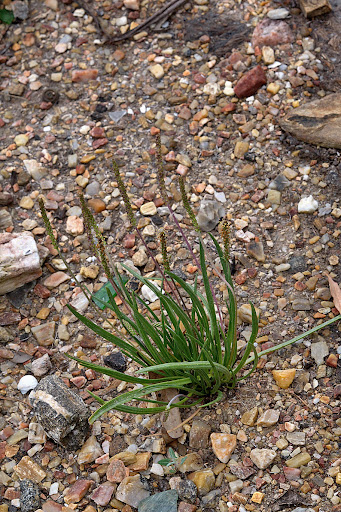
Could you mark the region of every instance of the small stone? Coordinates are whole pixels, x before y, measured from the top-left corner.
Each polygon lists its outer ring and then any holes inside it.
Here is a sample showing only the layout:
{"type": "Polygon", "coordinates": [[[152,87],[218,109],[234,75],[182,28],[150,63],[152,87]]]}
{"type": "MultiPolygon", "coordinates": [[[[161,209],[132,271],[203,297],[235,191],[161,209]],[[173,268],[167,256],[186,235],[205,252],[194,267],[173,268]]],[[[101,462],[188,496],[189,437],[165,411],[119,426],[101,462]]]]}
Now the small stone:
{"type": "Polygon", "coordinates": [[[44,444],[46,441],[46,436],[45,432],[43,428],[40,424],[35,422],[31,422],[29,426],[29,428],[28,441],[32,444],[44,444]]]}
{"type": "MultiPolygon", "coordinates": [[[[237,311],[238,317],[241,322],[252,324],[252,309],[250,304],[245,304],[240,307],[239,307],[237,311]]],[[[260,311],[256,306],[255,308],[256,314],[259,319],[260,311]]]]}
{"type": "Polygon", "coordinates": [[[129,476],[129,469],[126,468],[122,460],[112,460],[108,468],[107,473],[107,480],[110,482],[120,483],[121,482],[127,477],[129,476]]]}
{"type": "Polygon", "coordinates": [[[40,466],[36,463],[28,456],[24,456],[16,466],[14,466],[14,470],[20,480],[27,479],[37,484],[44,480],[46,474],[40,466]]]}
{"type": "Polygon", "coordinates": [[[94,489],[96,490],[92,493],[91,498],[96,504],[103,507],[104,506],[108,505],[115,490],[115,486],[112,485],[107,482],[94,489]]]}
{"type": "Polygon", "coordinates": [[[273,370],[272,373],[277,385],[282,389],[287,389],[292,383],[294,379],[296,371],[295,369],[288,369],[284,370],[273,370]]]}
{"type": "Polygon", "coordinates": [[[298,468],[307,464],[312,460],[310,456],[307,452],[303,452],[286,461],[286,465],[291,468],[298,468]]]}
{"type": "Polygon", "coordinates": [[[148,468],[151,455],[151,452],[144,452],[140,453],[136,453],[136,459],[133,463],[129,465],[129,470],[134,471],[138,471],[138,472],[147,470],[148,468]]]}
{"type": "Polygon", "coordinates": [[[112,368],[117,371],[124,373],[126,371],[127,365],[126,359],[124,355],[120,352],[113,352],[107,356],[105,356],[103,360],[104,364],[112,368]]]}
{"type": "Polygon", "coordinates": [[[23,196],[20,201],[19,206],[24,209],[32,209],[34,205],[34,201],[28,196],[23,196]]]}
{"type": "Polygon", "coordinates": [[[244,141],[237,141],[235,145],[234,152],[235,157],[238,158],[243,158],[245,154],[249,149],[249,143],[244,141]]]}
{"type": "Polygon", "coordinates": [[[177,512],[177,506],[178,494],[176,490],[172,489],[167,491],[157,493],[151,496],[144,499],[139,503],[138,508],[138,512],[177,512]]]}
{"type": "Polygon", "coordinates": [[[264,262],[265,261],[265,257],[264,250],[262,242],[258,242],[252,241],[248,243],[246,248],[247,254],[255,259],[260,262],[264,262]]]}
{"type": "Polygon", "coordinates": [[[276,453],[274,450],[266,449],[253,449],[250,453],[250,457],[253,463],[260,469],[265,469],[273,462],[276,457],[276,453]]]}
{"type": "Polygon", "coordinates": [[[78,159],[78,155],[76,154],[71,154],[69,155],[68,156],[68,167],[72,169],[76,168],[77,167],[78,159]]]}
{"type": "Polygon", "coordinates": [[[206,232],[212,231],[216,227],[219,222],[221,218],[225,216],[225,210],[223,206],[218,201],[204,200],[201,202],[198,214],[196,218],[200,228],[206,232]]]}
{"type": "Polygon", "coordinates": [[[139,0],[124,0],[123,2],[125,7],[128,9],[135,10],[139,10],[140,8],[140,4],[139,0]]]}
{"type": "Polygon", "coordinates": [[[64,501],[67,505],[72,504],[79,503],[81,500],[87,493],[91,486],[93,482],[92,480],[78,479],[71,487],[66,490],[64,497],[64,501]]]}
{"type": "Polygon", "coordinates": [[[310,196],[306,197],[304,197],[299,201],[298,206],[298,213],[314,213],[318,208],[318,201],[315,200],[311,194],[310,196]]]}
{"type": "Polygon", "coordinates": [[[37,340],[40,345],[45,346],[49,346],[53,344],[55,340],[54,334],[55,332],[55,322],[49,322],[31,328],[31,330],[33,334],[37,340]]]}
{"type": "Polygon", "coordinates": [[[277,94],[280,88],[280,84],[276,83],[269,83],[267,87],[267,92],[271,93],[273,95],[277,94]]]}
{"type": "Polygon", "coordinates": [[[40,182],[47,174],[47,170],[37,160],[31,159],[27,159],[23,162],[26,169],[29,174],[35,181],[40,182]]]}
{"type": "Polygon", "coordinates": [[[211,431],[210,425],[204,421],[196,418],[193,422],[189,435],[189,447],[196,449],[207,448],[208,444],[209,435],[211,431]]]}
{"type": "Polygon", "coordinates": [[[268,409],[260,416],[257,422],[257,425],[260,426],[265,427],[269,427],[274,425],[278,422],[280,414],[279,410],[272,409],[268,409]]]}
{"type": "Polygon", "coordinates": [[[25,479],[20,481],[20,504],[21,512],[33,512],[40,508],[40,490],[36,483],[27,479],[25,479]]]}
{"type": "Polygon", "coordinates": [[[45,279],[44,284],[48,289],[53,289],[57,287],[64,282],[70,279],[70,277],[65,273],[61,271],[59,271],[52,274],[47,278],[45,279]]]}
{"type": "Polygon", "coordinates": [[[106,209],[106,205],[104,201],[100,199],[91,199],[88,201],[88,205],[95,213],[99,213],[105,210],[106,209]]]}
{"type": "Polygon", "coordinates": [[[268,65],[273,64],[275,61],[275,56],[274,51],[271,47],[267,46],[264,46],[262,49],[262,57],[265,64],[268,65]]]}
{"type": "Polygon", "coordinates": [[[155,64],[155,65],[149,67],[149,69],[151,73],[155,78],[160,79],[165,75],[163,67],[159,64],[155,64]]]}
{"type": "Polygon", "coordinates": [[[25,375],[25,376],[21,378],[18,384],[17,389],[21,391],[22,394],[25,394],[33,389],[35,389],[38,384],[37,380],[34,376],[30,375],[25,375]]]}
{"type": "Polygon", "coordinates": [[[255,503],[261,504],[264,497],[265,496],[264,493],[258,492],[258,491],[254,493],[251,498],[251,501],[255,503]]]}
{"type": "Polygon", "coordinates": [[[96,279],[100,270],[98,265],[94,264],[89,265],[88,267],[82,266],[80,270],[80,274],[86,278],[92,279],[96,279]]]}
{"type": "Polygon", "coordinates": [[[248,478],[253,474],[255,473],[255,472],[254,468],[247,466],[243,466],[235,464],[230,466],[230,472],[234,475],[239,479],[244,480],[248,478]]]}
{"type": "Polygon", "coordinates": [[[229,484],[230,490],[232,494],[238,493],[238,492],[242,490],[244,485],[242,480],[240,479],[236,479],[238,480],[230,481],[229,484]]]}
{"type": "Polygon", "coordinates": [[[212,433],[210,437],[211,438],[212,446],[213,451],[219,460],[224,463],[228,462],[237,444],[236,435],[232,434],[218,433],[212,433]]]}
{"type": "Polygon", "coordinates": [[[273,9],[269,11],[268,10],[267,16],[271,19],[275,20],[279,20],[287,18],[290,14],[290,13],[287,9],[283,8],[279,8],[277,9],[273,9]]]}
{"type": "MultiPolygon", "coordinates": [[[[142,267],[146,265],[148,261],[148,256],[145,251],[141,248],[140,250],[135,253],[134,254],[132,257],[132,261],[135,267],[142,267]]],[[[146,286],[148,285],[143,285],[146,286]]],[[[149,287],[148,288],[150,291],[149,287]]]]}
{"type": "Polygon", "coordinates": [[[286,436],[289,443],[294,445],[297,446],[304,446],[306,441],[306,436],[304,432],[289,432],[286,436]]]}
{"type": "Polygon", "coordinates": [[[137,508],[142,500],[149,497],[150,493],[144,486],[140,479],[140,475],[137,475],[125,478],[119,485],[117,489],[115,497],[118,500],[133,507],[137,508]]]}
{"type": "Polygon", "coordinates": [[[245,178],[254,175],[255,170],[255,166],[251,164],[246,164],[244,167],[237,172],[238,177],[245,178]]]}
{"type": "Polygon", "coordinates": [[[142,215],[147,216],[151,216],[156,215],[157,211],[157,207],[155,206],[154,202],[149,202],[145,203],[140,207],[140,211],[142,215]]]}
{"type": "Polygon", "coordinates": [[[15,144],[19,147],[22,146],[26,146],[27,142],[28,144],[29,139],[26,135],[22,134],[18,134],[14,139],[15,144]]]}
{"type": "Polygon", "coordinates": [[[260,65],[259,65],[249,71],[239,80],[234,88],[234,92],[238,98],[245,98],[253,95],[257,92],[259,88],[266,84],[267,82],[266,76],[264,71],[260,65]]]}
{"type": "Polygon", "coordinates": [[[197,471],[202,469],[203,467],[203,461],[201,456],[197,453],[188,453],[184,459],[180,459],[179,470],[182,473],[197,471]]]}
{"type": "Polygon", "coordinates": [[[312,342],[311,349],[311,356],[315,361],[316,365],[319,366],[323,364],[324,362],[325,357],[329,355],[329,349],[327,344],[326,341],[321,341],[313,343],[312,342]]]}
{"type": "Polygon", "coordinates": [[[339,473],[341,472],[337,473],[335,481],[337,485],[341,485],[341,473],[339,473]]]}
{"type": "Polygon", "coordinates": [[[195,483],[196,487],[197,485],[199,495],[205,495],[213,489],[215,484],[215,475],[211,469],[207,469],[205,470],[197,471],[189,475],[188,478],[195,483]]]}
{"type": "Polygon", "coordinates": [[[72,78],[72,82],[78,83],[82,82],[86,82],[90,80],[96,80],[96,79],[98,75],[98,70],[96,69],[88,69],[84,70],[73,70],[71,80],[72,78]]]}
{"type": "Polygon", "coordinates": [[[73,391],[66,386],[62,380],[55,375],[50,375],[42,379],[34,391],[30,396],[33,409],[35,415],[38,423],[43,427],[47,435],[52,438],[55,442],[72,449],[79,449],[83,444],[89,428],[88,421],[89,414],[86,405],[80,397],[73,391]]]}
{"type": "Polygon", "coordinates": [[[255,407],[250,410],[247,410],[241,417],[241,422],[245,425],[250,426],[254,426],[256,422],[258,415],[258,409],[259,408],[255,407]]]}
{"type": "Polygon", "coordinates": [[[178,485],[176,489],[177,490],[179,495],[179,499],[184,500],[191,503],[195,503],[196,502],[197,494],[198,490],[195,484],[195,483],[190,480],[181,480],[178,485]]]}
{"type": "Polygon", "coordinates": [[[184,154],[178,154],[176,157],[176,161],[180,163],[182,165],[188,167],[188,168],[192,166],[192,163],[188,155],[184,154]]]}
{"type": "Polygon", "coordinates": [[[66,232],[71,235],[76,236],[83,234],[84,230],[84,226],[82,218],[75,216],[70,216],[67,218],[66,227],[66,232]]]}
{"type": "Polygon", "coordinates": [[[84,444],[78,454],[77,460],[78,464],[87,464],[95,461],[99,457],[103,454],[102,449],[100,445],[97,441],[95,436],[90,436],[84,444]]]}

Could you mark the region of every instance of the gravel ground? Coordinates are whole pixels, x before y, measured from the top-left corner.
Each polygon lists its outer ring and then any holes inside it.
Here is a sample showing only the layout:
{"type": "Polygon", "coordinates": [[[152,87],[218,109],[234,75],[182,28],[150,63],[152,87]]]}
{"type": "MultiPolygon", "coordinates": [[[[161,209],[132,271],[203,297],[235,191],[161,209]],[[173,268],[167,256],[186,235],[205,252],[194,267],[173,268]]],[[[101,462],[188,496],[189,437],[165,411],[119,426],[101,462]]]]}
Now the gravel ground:
{"type": "MultiPolygon", "coordinates": [[[[42,277],[2,297],[0,305],[0,512],[42,510],[47,512],[135,510],[140,499],[152,496],[138,511],[192,512],[196,510],[230,512],[287,510],[299,512],[341,510],[340,379],[341,329],[340,322],[289,348],[261,359],[256,373],[214,407],[182,413],[185,422],[177,439],[166,433],[160,418],[110,413],[93,425],[90,437],[70,449],[43,432],[36,407],[17,387],[23,376],[34,375],[39,382],[53,373],[86,402],[89,412],[97,409],[87,389],[108,399],[129,386],[80,368],[63,356],[66,351],[99,363],[114,350],[73,319],[65,305],[70,302],[105,326],[106,320],[93,311],[49,241],[39,212],[38,199],[43,197],[64,255],[77,275],[95,292],[107,279],[92,257],[80,213],[78,193],[81,189],[95,213],[115,263],[131,261],[144,273],[155,271],[153,262],[128,231],[128,222],[112,170],[112,160],[116,159],[128,188],[140,226],[155,257],[161,254],[157,234],[161,226],[167,231],[171,263],[192,283],[196,269],[159,196],[155,168],[155,135],[160,132],[169,192],[173,197],[175,211],[194,248],[199,243],[183,208],[176,180],[178,175],[186,176],[189,197],[195,211],[209,211],[213,227],[202,214],[201,228],[215,230],[220,217],[226,215],[231,223],[231,251],[236,260],[235,279],[239,307],[251,300],[262,314],[258,341],[263,349],[284,341],[338,314],[329,291],[327,273],[341,283],[340,251],[341,209],[340,151],[301,142],[284,132],[279,124],[289,110],[338,91],[341,65],[339,51],[340,3],[335,1],[333,13],[308,21],[293,3],[215,1],[199,0],[186,4],[156,31],[148,30],[114,46],[106,45],[93,19],[79,6],[66,0],[31,1],[26,20],[13,24],[0,42],[0,192],[1,196],[0,225],[4,233],[31,231],[44,257],[42,277]],[[157,463],[171,446],[184,459],[174,475],[157,463]],[[253,69],[259,83],[253,95],[243,98],[240,79],[253,69]],[[290,388],[283,390],[273,378],[273,370],[297,370],[290,388]],[[277,27],[269,34],[269,22],[277,27]]],[[[94,2],[99,17],[114,34],[123,34],[161,6],[135,0],[114,3],[103,0],[94,2]]],[[[240,309],[240,339],[245,343],[251,333],[246,307],[240,309]]],[[[211,282],[223,293],[216,277],[211,282]]],[[[128,360],[128,373],[135,370],[128,360]]]]}

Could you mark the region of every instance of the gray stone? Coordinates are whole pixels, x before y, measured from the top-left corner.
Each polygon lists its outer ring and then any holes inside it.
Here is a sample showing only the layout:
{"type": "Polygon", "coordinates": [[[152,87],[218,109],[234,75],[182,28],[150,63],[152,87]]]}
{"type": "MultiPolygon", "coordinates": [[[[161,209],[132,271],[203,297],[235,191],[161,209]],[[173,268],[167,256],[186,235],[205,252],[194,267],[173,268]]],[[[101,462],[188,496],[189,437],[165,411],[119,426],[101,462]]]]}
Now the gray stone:
{"type": "Polygon", "coordinates": [[[14,226],[13,225],[13,221],[11,215],[6,209],[2,208],[0,211],[0,230],[4,230],[8,227],[14,226]]]}
{"type": "Polygon", "coordinates": [[[51,362],[48,354],[45,354],[39,358],[34,360],[32,363],[32,372],[36,377],[40,377],[46,374],[52,368],[52,364],[51,362]]]}
{"type": "Polygon", "coordinates": [[[298,432],[289,432],[286,436],[287,439],[289,443],[295,445],[300,446],[304,446],[306,438],[305,439],[305,434],[304,432],[300,432],[296,431],[298,432]]]}
{"type": "Polygon", "coordinates": [[[287,261],[290,265],[290,272],[293,273],[302,272],[306,270],[307,266],[306,261],[304,256],[293,256],[287,261]]]}
{"type": "Polygon", "coordinates": [[[141,482],[140,475],[134,475],[136,476],[127,477],[120,483],[117,489],[116,495],[116,499],[124,503],[136,508],[138,507],[140,502],[150,496],[150,492],[145,487],[143,483],[141,482]]]}
{"type": "Polygon", "coordinates": [[[94,196],[98,194],[101,189],[101,185],[97,182],[96,183],[95,181],[88,184],[85,190],[85,193],[91,196],[94,196]]]}
{"type": "Polygon", "coordinates": [[[262,242],[260,242],[252,241],[248,243],[246,248],[247,254],[255,259],[260,262],[264,262],[265,260],[264,248],[262,242]]]}
{"type": "Polygon", "coordinates": [[[311,348],[311,356],[315,361],[317,366],[321,366],[324,362],[324,358],[329,355],[329,349],[327,343],[324,341],[318,341],[320,342],[312,343],[311,348]]]}
{"type": "Polygon", "coordinates": [[[36,160],[32,159],[26,159],[25,161],[24,159],[24,164],[28,173],[35,181],[39,181],[44,178],[47,174],[47,170],[41,164],[41,163],[36,160]]]}
{"type": "Polygon", "coordinates": [[[219,222],[221,218],[225,216],[225,210],[223,206],[219,202],[212,200],[203,200],[201,202],[198,214],[196,218],[200,228],[206,232],[212,231],[216,227],[219,222]]]}
{"type": "Polygon", "coordinates": [[[283,8],[279,8],[277,9],[273,9],[269,11],[268,11],[267,15],[270,19],[277,20],[284,19],[288,17],[290,13],[289,12],[287,9],[283,8]]]}
{"type": "Polygon", "coordinates": [[[181,480],[178,485],[177,488],[180,500],[195,504],[196,499],[197,497],[197,487],[193,481],[189,480],[181,480]]]}
{"type": "Polygon", "coordinates": [[[213,506],[213,503],[210,502],[212,502],[219,496],[221,495],[221,489],[216,489],[214,490],[213,490],[203,497],[202,496],[201,502],[202,500],[203,505],[207,505],[210,503],[212,504],[209,506],[213,506]]]}
{"type": "Polygon", "coordinates": [[[31,395],[31,401],[34,413],[38,422],[42,425],[47,435],[59,444],[70,449],[78,449],[83,444],[89,429],[88,419],[89,413],[85,404],[78,394],[68,388],[61,379],[54,375],[50,375],[42,379],[31,395]]]}
{"type": "Polygon", "coordinates": [[[298,108],[292,109],[282,121],[280,121],[280,126],[286,131],[293,135],[298,139],[308,143],[318,145],[324,147],[341,148],[341,93],[329,94],[323,98],[310,102],[298,108]]]}
{"type": "Polygon", "coordinates": [[[269,188],[272,189],[279,191],[283,191],[284,189],[290,185],[290,182],[284,175],[280,174],[269,184],[269,188]]]}
{"type": "Polygon", "coordinates": [[[10,292],[40,277],[42,273],[38,249],[33,236],[30,232],[24,232],[22,233],[0,233],[0,295],[10,292]]]}
{"type": "Polygon", "coordinates": [[[192,425],[189,436],[189,447],[196,449],[207,448],[208,444],[209,436],[211,432],[211,428],[209,424],[204,421],[199,419],[195,419],[192,425]]]}
{"type": "Polygon", "coordinates": [[[27,479],[20,480],[20,508],[21,512],[33,512],[40,508],[40,490],[37,484],[27,479]]]}
{"type": "Polygon", "coordinates": [[[312,306],[309,300],[302,297],[295,299],[292,302],[292,306],[293,310],[298,311],[310,311],[312,306]]]}
{"type": "Polygon", "coordinates": [[[11,7],[12,8],[14,17],[19,20],[25,20],[28,18],[29,14],[29,10],[28,3],[20,0],[16,0],[15,2],[12,2],[11,7]]]}
{"type": "Polygon", "coordinates": [[[13,338],[13,336],[9,333],[7,329],[3,327],[0,327],[0,343],[6,343],[12,340],[13,338]]]}
{"type": "Polygon", "coordinates": [[[178,495],[177,491],[173,489],[155,494],[141,501],[138,507],[138,512],[177,512],[177,505],[178,495]]]}

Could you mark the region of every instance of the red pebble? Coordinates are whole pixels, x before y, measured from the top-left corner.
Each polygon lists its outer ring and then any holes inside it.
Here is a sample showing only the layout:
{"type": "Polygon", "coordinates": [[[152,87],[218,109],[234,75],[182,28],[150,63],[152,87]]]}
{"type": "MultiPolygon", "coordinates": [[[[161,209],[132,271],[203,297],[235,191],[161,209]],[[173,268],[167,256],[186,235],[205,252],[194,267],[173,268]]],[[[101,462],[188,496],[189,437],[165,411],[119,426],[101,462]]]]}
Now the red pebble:
{"type": "Polygon", "coordinates": [[[72,72],[71,79],[72,77],[72,82],[78,83],[96,79],[98,75],[98,70],[96,69],[87,69],[85,70],[73,70],[72,72]]]}
{"type": "Polygon", "coordinates": [[[106,135],[105,134],[104,128],[103,128],[99,126],[95,126],[95,127],[91,129],[90,134],[92,137],[97,138],[102,138],[106,135]]]}
{"type": "Polygon", "coordinates": [[[37,284],[34,288],[34,293],[39,297],[45,299],[49,297],[50,297],[50,292],[47,287],[46,287],[41,284],[37,284]]]}
{"type": "Polygon", "coordinates": [[[249,71],[239,80],[234,88],[234,92],[238,98],[245,98],[251,96],[256,93],[258,89],[267,83],[266,75],[262,67],[259,65],[249,71]]]}

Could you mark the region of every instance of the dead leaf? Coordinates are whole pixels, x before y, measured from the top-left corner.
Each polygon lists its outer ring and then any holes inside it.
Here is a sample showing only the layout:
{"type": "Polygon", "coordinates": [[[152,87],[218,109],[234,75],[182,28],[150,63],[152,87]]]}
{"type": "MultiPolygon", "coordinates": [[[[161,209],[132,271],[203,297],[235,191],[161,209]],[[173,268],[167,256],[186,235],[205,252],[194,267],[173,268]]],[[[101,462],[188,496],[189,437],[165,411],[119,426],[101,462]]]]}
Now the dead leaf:
{"type": "Polygon", "coordinates": [[[341,290],[338,284],[328,275],[328,279],[329,283],[330,291],[332,295],[334,303],[336,309],[341,313],[341,290]]]}

